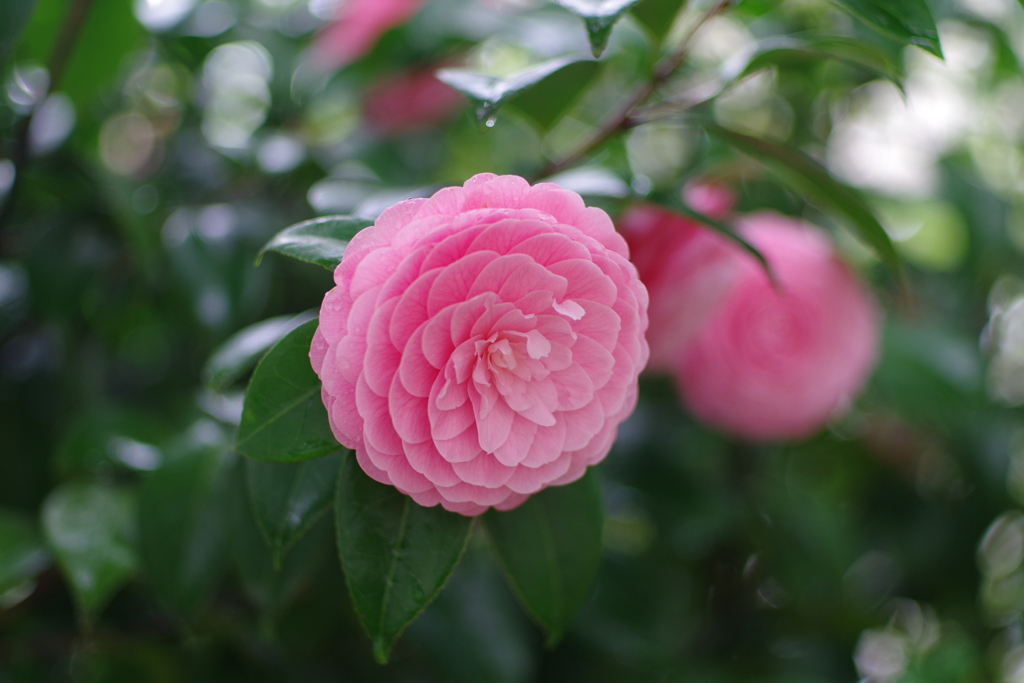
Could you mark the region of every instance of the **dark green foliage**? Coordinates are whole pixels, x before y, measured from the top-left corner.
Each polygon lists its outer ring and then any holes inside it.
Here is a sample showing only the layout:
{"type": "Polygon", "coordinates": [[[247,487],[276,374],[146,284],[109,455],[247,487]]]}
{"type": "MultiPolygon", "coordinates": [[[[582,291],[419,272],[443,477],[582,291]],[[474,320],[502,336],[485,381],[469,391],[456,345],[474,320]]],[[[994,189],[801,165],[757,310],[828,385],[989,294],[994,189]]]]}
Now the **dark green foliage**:
{"type": "Polygon", "coordinates": [[[168,461],[146,479],[139,495],[139,524],[140,550],[144,573],[156,596],[182,615],[193,616],[213,594],[222,578],[228,556],[227,548],[230,531],[227,518],[229,485],[232,470],[238,467],[237,456],[221,444],[186,452],[168,461]]]}
{"type": "Polygon", "coordinates": [[[347,242],[359,231],[373,222],[362,218],[343,216],[330,216],[302,222],[286,229],[274,236],[257,255],[257,265],[267,251],[275,251],[310,263],[314,263],[332,270],[340,263],[347,242]]]}
{"type": "Polygon", "coordinates": [[[460,68],[448,68],[438,71],[438,78],[467,97],[473,105],[477,121],[491,128],[495,122],[494,117],[499,107],[510,99],[536,85],[553,74],[581,60],[581,58],[561,57],[538,64],[504,77],[492,76],[460,68]]]}
{"type": "Polygon", "coordinates": [[[857,191],[835,180],[824,167],[809,157],[791,148],[770,141],[752,137],[711,124],[703,126],[710,135],[721,138],[741,151],[763,161],[778,165],[783,171],[792,175],[795,182],[822,203],[848,220],[851,227],[862,240],[873,249],[894,275],[900,275],[902,268],[900,259],[890,238],[867,202],[857,191]]]}
{"type": "Polygon", "coordinates": [[[4,63],[8,55],[17,43],[21,32],[27,23],[34,7],[35,0],[16,0],[5,3],[0,9],[0,66],[4,63]]]}
{"type": "Polygon", "coordinates": [[[579,609],[590,594],[601,560],[603,517],[599,487],[595,473],[591,470],[584,478],[572,484],[549,488],[533,496],[516,509],[504,512],[491,510],[484,517],[485,526],[507,577],[523,605],[545,630],[549,647],[557,644],[579,609]]]}
{"type": "Polygon", "coordinates": [[[335,510],[338,550],[353,604],[371,640],[375,659],[382,664],[387,662],[395,642],[401,633],[439,593],[465,550],[473,519],[443,509],[439,506],[428,508],[420,506],[395,489],[372,480],[359,467],[353,454],[345,453],[339,475],[335,510]]]}
{"type": "Polygon", "coordinates": [[[795,41],[783,47],[771,47],[753,56],[736,78],[740,80],[762,69],[778,66],[783,67],[793,65],[820,64],[823,59],[837,60],[868,72],[873,76],[888,79],[902,89],[903,72],[902,65],[896,62],[888,52],[875,45],[856,40],[833,36],[831,37],[818,37],[795,41]]]}
{"type": "Polygon", "coordinates": [[[558,4],[581,18],[584,22],[594,57],[599,58],[607,46],[612,30],[619,18],[640,0],[557,0],[558,4]]]}
{"type": "Polygon", "coordinates": [[[244,465],[248,495],[254,517],[269,549],[275,567],[279,566],[286,553],[333,505],[341,454],[335,453],[315,459],[292,463],[263,462],[248,460],[244,465]]]}
{"type": "Polygon", "coordinates": [[[212,354],[203,370],[203,377],[206,384],[215,391],[222,391],[249,372],[266,351],[285,335],[299,325],[309,319],[311,315],[281,316],[263,321],[242,330],[231,337],[212,354]]]}
{"type": "Polygon", "coordinates": [[[22,516],[5,511],[0,511],[0,595],[32,579],[50,564],[51,556],[38,532],[29,520],[22,516]]]}
{"type": "Polygon", "coordinates": [[[686,4],[687,0],[641,0],[641,2],[634,4],[629,11],[649,30],[660,40],[670,31],[674,19],[679,9],[686,4]]]}
{"type": "MultiPolygon", "coordinates": [[[[269,636],[275,628],[275,623],[294,601],[297,595],[328,560],[333,560],[333,521],[328,515],[310,520],[301,537],[293,538],[286,555],[281,552],[275,553],[268,544],[265,533],[258,524],[240,470],[233,481],[229,494],[230,513],[228,518],[232,534],[228,542],[234,565],[246,594],[260,609],[261,629],[269,636]]],[[[308,464],[276,464],[263,464],[267,467],[304,467],[308,464]]]]}
{"type": "MultiPolygon", "coordinates": [[[[737,2],[590,0],[533,3],[432,0],[363,56],[334,72],[311,65],[323,2],[199,1],[166,26],[144,27],[131,0],[0,0],[0,681],[495,683],[845,682],[870,677],[871,655],[899,653],[890,683],[1001,680],[1019,664],[1024,486],[1024,424],[1014,392],[1024,283],[1024,202],[1020,196],[1018,8],[1009,4],[899,0],[741,0],[737,2]],[[486,172],[519,173],[535,183],[554,168],[571,171],[585,200],[615,216],[635,202],[654,202],[731,235],[733,216],[713,221],[681,203],[686,183],[710,177],[736,190],[739,214],[771,209],[836,230],[836,244],[877,296],[885,326],[877,368],[864,391],[816,435],[795,443],[749,444],[712,431],[686,415],[668,378],[645,374],[637,407],[608,457],[579,483],[542,491],[517,509],[470,518],[426,507],[367,477],[333,435],[308,354],[317,312],[349,240],[389,205],[486,172]],[[475,106],[408,129],[384,130],[365,109],[377,83],[407,69],[442,72],[475,106]],[[841,163],[850,131],[879,136],[861,171],[931,169],[931,185],[870,184],[841,163]],[[694,22],[716,7],[717,18],[681,44],[694,22]],[[655,76],[672,53],[684,56],[677,71],[655,76]],[[886,285],[900,272],[908,298],[886,285]],[[45,89],[39,77],[68,58],[45,89]]],[[[403,95],[391,109],[412,112],[416,98],[403,95]]]]}
{"type": "Polygon", "coordinates": [[[565,112],[581,95],[597,76],[601,66],[600,61],[582,60],[569,64],[553,73],[531,87],[510,98],[510,106],[514,106],[540,125],[542,129],[548,130],[561,119],[565,112]]]}
{"type": "Polygon", "coordinates": [[[256,367],[246,394],[236,445],[238,451],[253,459],[272,462],[284,462],[310,459],[330,453],[338,448],[330,428],[326,411],[320,397],[320,382],[310,364],[309,347],[319,321],[310,320],[295,329],[274,345],[256,367]]]}
{"type": "Polygon", "coordinates": [[[926,0],[835,0],[852,13],[878,30],[905,44],[919,46],[941,58],[943,55],[935,22],[926,0]]]}
{"type": "Polygon", "coordinates": [[[68,582],[83,620],[89,622],[120,587],[137,572],[138,562],[135,546],[135,497],[129,491],[96,484],[79,484],[71,483],[56,489],[47,499],[42,510],[43,530],[49,547],[68,582]]]}

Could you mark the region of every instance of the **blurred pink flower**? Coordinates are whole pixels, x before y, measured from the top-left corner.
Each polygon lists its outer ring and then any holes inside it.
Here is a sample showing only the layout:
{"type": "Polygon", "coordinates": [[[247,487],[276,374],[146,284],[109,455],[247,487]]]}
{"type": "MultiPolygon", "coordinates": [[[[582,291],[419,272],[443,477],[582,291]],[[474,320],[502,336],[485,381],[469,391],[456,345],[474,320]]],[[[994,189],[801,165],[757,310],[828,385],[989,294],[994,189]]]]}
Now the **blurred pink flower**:
{"type": "Polygon", "coordinates": [[[704,214],[710,218],[723,219],[731,215],[736,202],[736,195],[733,189],[724,183],[703,179],[699,179],[687,183],[683,190],[683,200],[693,209],[704,214]]]}
{"type": "Polygon", "coordinates": [[[376,82],[368,89],[363,106],[363,116],[372,128],[382,134],[398,134],[430,126],[448,118],[463,105],[464,99],[459,93],[435,77],[434,68],[407,71],[376,82]]]}
{"type": "MultiPolygon", "coordinates": [[[[721,429],[754,440],[775,440],[805,437],[819,428],[860,390],[876,363],[879,341],[879,313],[872,297],[835,253],[824,233],[805,223],[773,213],[757,213],[739,220],[739,232],[765,255],[780,282],[776,290],[760,265],[748,254],[719,236],[707,234],[734,253],[735,268],[727,293],[697,334],[677,352],[673,370],[684,402],[696,417],[721,429]]],[[[719,298],[718,283],[713,275],[712,296],[719,298]]],[[[690,282],[704,288],[703,278],[695,277],[690,282]]],[[[700,293],[679,293],[692,298],[700,293]]],[[[652,330],[656,310],[652,307],[652,330]]],[[[652,299],[663,294],[652,291],[652,299]]]]}
{"type": "Polygon", "coordinates": [[[384,32],[407,21],[420,9],[425,0],[344,0],[337,16],[316,38],[313,44],[313,59],[324,68],[339,68],[357,59],[370,51],[384,32]]]}
{"type": "Polygon", "coordinates": [[[650,345],[649,370],[671,371],[680,349],[696,335],[724,297],[737,270],[736,254],[728,241],[689,218],[653,204],[638,204],[631,207],[619,217],[617,223],[630,248],[631,258],[650,293],[648,341],[650,345]]]}
{"type": "Polygon", "coordinates": [[[419,503],[474,516],[491,507],[508,510],[546,486],[571,483],[608,453],[619,423],[634,409],[638,375],[646,361],[647,293],[629,260],[627,247],[603,210],[586,207],[578,195],[547,182],[532,186],[520,177],[482,174],[430,197],[399,202],[353,239],[335,273],[336,287],[326,295],[310,353],[312,364],[324,384],[322,394],[337,439],[355,452],[360,465],[371,478],[393,485],[419,503]]]}

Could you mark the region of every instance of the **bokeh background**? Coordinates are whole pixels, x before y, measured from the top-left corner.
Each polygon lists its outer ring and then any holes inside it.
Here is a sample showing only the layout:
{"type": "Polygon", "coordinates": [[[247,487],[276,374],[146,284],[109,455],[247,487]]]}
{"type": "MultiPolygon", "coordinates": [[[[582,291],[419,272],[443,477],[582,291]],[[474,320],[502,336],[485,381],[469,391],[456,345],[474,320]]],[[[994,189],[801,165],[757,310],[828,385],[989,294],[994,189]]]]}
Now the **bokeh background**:
{"type": "Polygon", "coordinates": [[[574,64],[517,95],[482,125],[470,106],[428,79],[439,66],[465,66],[497,77],[589,48],[581,20],[556,5],[530,0],[432,0],[345,64],[322,45],[341,6],[330,0],[7,0],[0,10],[0,577],[0,681],[502,681],[1024,681],[1024,250],[1024,9],[1014,0],[930,0],[945,58],[878,33],[828,0],[742,0],[704,25],[685,64],[657,97],[650,121],[612,138],[555,179],[616,216],[631,201],[677,202],[687,180],[710,177],[735,187],[741,212],[769,208],[820,224],[873,287],[886,312],[882,359],[862,397],[817,435],[799,443],[754,446],[712,431],[686,416],[667,377],[643,376],[640,404],[601,469],[606,509],[605,558],[596,589],[560,646],[550,651],[507,587],[480,530],[449,586],[400,640],[389,667],[378,667],[349,604],[325,518],[292,553],[298,558],[275,574],[245,502],[232,445],[246,379],[203,373],[211,354],[238,330],[274,317],[254,334],[273,337],[296,316],[316,308],[331,283],[329,272],[272,254],[253,266],[259,247],[284,226],[322,214],[372,217],[391,204],[488,171],[538,178],[547,164],[573,149],[650,69],[680,0],[643,0],[617,24],[603,60],[574,64]],[[906,291],[843,225],[771,170],[705,137],[691,115],[802,150],[866,194],[906,263],[906,291]],[[88,520],[97,532],[62,541],[113,560],[100,591],[55,568],[52,553],[62,513],[88,520]],[[210,464],[202,475],[148,487],[153,473],[199,452],[210,464]],[[408,85],[426,74],[426,113],[416,117],[408,85]]]}

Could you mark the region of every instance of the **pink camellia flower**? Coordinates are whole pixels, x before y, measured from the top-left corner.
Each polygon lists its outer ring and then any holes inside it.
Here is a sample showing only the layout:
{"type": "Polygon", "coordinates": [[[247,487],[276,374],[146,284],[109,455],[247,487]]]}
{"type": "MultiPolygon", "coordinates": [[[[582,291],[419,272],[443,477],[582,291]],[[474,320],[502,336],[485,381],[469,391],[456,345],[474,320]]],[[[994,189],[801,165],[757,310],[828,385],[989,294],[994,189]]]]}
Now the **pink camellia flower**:
{"type": "Polygon", "coordinates": [[[325,296],[310,356],[323,385],[322,395],[337,440],[354,451],[361,466],[371,478],[393,485],[419,503],[474,516],[491,507],[508,510],[546,486],[571,483],[608,453],[619,423],[634,409],[638,374],[646,362],[647,293],[628,257],[628,248],[603,210],[586,207],[578,195],[547,182],[531,186],[520,177],[480,174],[458,187],[445,188],[428,199],[410,199],[390,208],[351,241],[335,274],[336,287],[325,296]]]}
{"type": "Polygon", "coordinates": [[[456,112],[464,103],[463,97],[456,91],[436,78],[433,69],[420,69],[400,73],[375,83],[368,89],[363,107],[363,115],[370,127],[382,134],[395,135],[430,126],[446,119],[456,112]]]}
{"type": "MultiPolygon", "coordinates": [[[[760,250],[771,265],[778,280],[777,288],[752,256],[716,235],[734,254],[735,269],[727,292],[696,335],[678,350],[673,367],[682,398],[694,416],[721,429],[756,441],[801,438],[815,432],[862,387],[877,359],[879,340],[879,314],[872,297],[835,253],[825,234],[808,224],[773,213],[757,213],[739,220],[739,233],[760,250]]],[[[701,287],[701,276],[690,281],[701,287]]],[[[720,286],[712,274],[712,289],[720,286]]]]}
{"type": "Polygon", "coordinates": [[[407,21],[420,9],[425,0],[344,0],[336,19],[317,36],[313,45],[314,61],[326,68],[340,68],[369,52],[385,32],[407,21]]]}

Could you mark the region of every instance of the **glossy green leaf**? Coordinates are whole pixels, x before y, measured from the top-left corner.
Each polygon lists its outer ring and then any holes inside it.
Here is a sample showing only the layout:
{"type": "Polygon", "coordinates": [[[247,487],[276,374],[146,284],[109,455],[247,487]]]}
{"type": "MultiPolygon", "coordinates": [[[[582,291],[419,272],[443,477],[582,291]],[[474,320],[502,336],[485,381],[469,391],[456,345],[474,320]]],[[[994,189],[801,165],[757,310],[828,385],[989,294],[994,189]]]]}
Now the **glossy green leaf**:
{"type": "Polygon", "coordinates": [[[738,81],[764,68],[779,65],[799,64],[824,59],[836,60],[866,71],[878,77],[889,80],[903,90],[903,75],[901,66],[885,51],[875,46],[862,41],[839,37],[823,37],[805,41],[787,40],[782,44],[777,44],[756,53],[740,72],[731,80],[738,81]]]}
{"type": "Polygon", "coordinates": [[[34,577],[51,564],[51,556],[42,538],[30,520],[12,512],[0,511],[0,595],[34,577]]]}
{"type": "Polygon", "coordinates": [[[941,58],[943,57],[935,21],[925,0],[834,0],[841,6],[880,32],[904,43],[921,47],[941,58]]]}
{"type": "Polygon", "coordinates": [[[341,456],[340,452],[314,459],[292,463],[261,462],[252,460],[245,461],[245,472],[248,495],[257,524],[270,550],[274,566],[279,567],[287,551],[300,538],[329,510],[333,502],[341,456]]]}
{"type": "Polygon", "coordinates": [[[333,271],[340,262],[348,243],[357,232],[374,223],[372,219],[348,216],[326,216],[298,223],[279,232],[262,248],[256,258],[256,265],[260,263],[264,254],[269,251],[280,253],[303,261],[320,265],[333,271]]]}
{"type": "Polygon", "coordinates": [[[806,193],[813,196],[815,201],[844,216],[860,238],[872,248],[894,275],[900,276],[902,272],[901,261],[890,238],[880,223],[873,210],[858,192],[833,178],[823,166],[803,153],[776,143],[743,134],[708,123],[701,123],[709,134],[723,140],[740,151],[762,161],[781,167],[791,179],[806,193]]]}
{"type": "Polygon", "coordinates": [[[122,68],[125,58],[135,50],[144,47],[148,34],[134,16],[131,0],[93,0],[89,6],[87,19],[75,44],[65,73],[58,87],[67,92],[83,111],[116,79],[118,70],[122,68]]]}
{"type": "Polygon", "coordinates": [[[624,13],[640,0],[556,0],[558,4],[578,16],[584,21],[594,58],[600,57],[606,47],[612,30],[615,24],[624,13]]]}
{"type": "Polygon", "coordinates": [[[683,202],[675,202],[671,208],[695,220],[717,232],[735,243],[746,251],[758,261],[774,282],[775,276],[771,266],[760,250],[741,236],[731,227],[725,223],[695,210],[683,202]]]}
{"type": "Polygon", "coordinates": [[[98,484],[68,483],[54,490],[43,503],[42,514],[44,535],[66,580],[84,619],[88,622],[92,615],[103,607],[118,589],[136,573],[138,565],[135,543],[136,502],[133,494],[126,490],[98,484]]]}
{"type": "Polygon", "coordinates": [[[309,349],[318,321],[314,319],[300,325],[274,345],[256,367],[246,393],[236,446],[239,452],[256,460],[275,462],[286,462],[310,459],[336,451],[339,446],[333,435],[321,397],[321,383],[310,364],[309,349]]]}
{"type": "Polygon", "coordinates": [[[525,503],[510,511],[489,510],[483,517],[484,524],[508,580],[525,608],[545,630],[549,647],[561,639],[566,628],[591,592],[601,561],[603,518],[601,495],[596,473],[590,470],[583,478],[573,484],[548,488],[530,497],[525,503]]]}
{"type": "Polygon", "coordinates": [[[0,67],[4,64],[8,56],[16,44],[32,13],[36,0],[8,0],[0,4],[0,67]]]}
{"type": "Polygon", "coordinates": [[[212,354],[203,371],[204,383],[215,391],[223,391],[246,373],[267,350],[299,325],[316,316],[311,312],[295,316],[281,316],[268,319],[243,329],[228,339],[212,354]]]}
{"type": "Polygon", "coordinates": [[[162,446],[172,434],[171,429],[160,419],[151,414],[134,409],[116,406],[98,406],[79,415],[72,423],[56,451],[54,461],[57,471],[63,476],[73,476],[88,473],[93,474],[115,470],[151,471],[159,466],[164,456],[162,446]]]}
{"type": "Polygon", "coordinates": [[[505,77],[492,76],[461,68],[452,68],[440,69],[436,76],[442,81],[463,94],[473,102],[477,121],[486,123],[487,127],[494,126],[494,116],[498,108],[511,98],[541,81],[552,74],[569,65],[582,60],[578,57],[563,57],[544,62],[505,77]]]}
{"type": "Polygon", "coordinates": [[[373,653],[379,663],[386,663],[395,642],[401,633],[439,593],[464,552],[471,530],[472,518],[449,512],[438,506],[427,508],[419,505],[393,487],[373,481],[360,468],[352,452],[345,452],[339,474],[335,511],[338,551],[353,604],[372,642],[373,653]]]}
{"type": "Polygon", "coordinates": [[[171,459],[148,477],[142,487],[139,503],[140,550],[145,575],[155,594],[163,601],[185,615],[190,615],[200,608],[217,587],[226,565],[228,532],[226,495],[230,472],[238,458],[223,446],[214,445],[188,452],[171,459]]]}
{"type": "Polygon", "coordinates": [[[246,593],[258,606],[262,615],[265,635],[270,636],[274,621],[334,551],[333,520],[328,516],[321,516],[295,544],[280,564],[276,566],[263,534],[258,526],[249,501],[244,478],[240,471],[231,488],[230,499],[230,545],[233,562],[246,593]]]}
{"type": "Polygon", "coordinates": [[[630,13],[660,41],[666,37],[671,29],[675,18],[681,9],[685,6],[686,0],[642,0],[630,8],[630,13]]]}
{"type": "Polygon", "coordinates": [[[537,680],[537,665],[542,653],[535,644],[535,630],[527,617],[516,605],[516,599],[508,587],[497,564],[485,547],[471,547],[439,596],[409,628],[409,635],[424,647],[441,669],[441,680],[457,683],[524,683],[537,680]]]}
{"type": "MultiPolygon", "coordinates": [[[[51,83],[53,89],[67,92],[80,112],[90,111],[96,97],[116,80],[119,69],[123,67],[125,58],[136,49],[144,46],[147,34],[134,15],[131,0],[93,0],[89,2],[62,0],[37,0],[35,9],[15,52],[16,58],[45,64],[53,53],[56,41],[61,39],[61,30],[70,7],[74,4],[86,10],[84,21],[72,47],[63,75],[58,83],[51,83]]],[[[0,5],[15,4],[26,0],[0,0],[0,5]]]]}
{"type": "Polygon", "coordinates": [[[568,65],[539,82],[534,86],[524,90],[509,101],[510,106],[514,106],[531,118],[545,130],[549,130],[560,120],[562,115],[574,104],[594,81],[601,70],[602,62],[591,60],[583,60],[568,65]]]}

